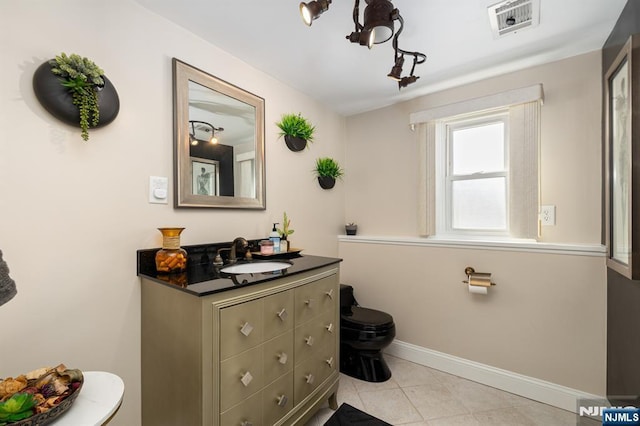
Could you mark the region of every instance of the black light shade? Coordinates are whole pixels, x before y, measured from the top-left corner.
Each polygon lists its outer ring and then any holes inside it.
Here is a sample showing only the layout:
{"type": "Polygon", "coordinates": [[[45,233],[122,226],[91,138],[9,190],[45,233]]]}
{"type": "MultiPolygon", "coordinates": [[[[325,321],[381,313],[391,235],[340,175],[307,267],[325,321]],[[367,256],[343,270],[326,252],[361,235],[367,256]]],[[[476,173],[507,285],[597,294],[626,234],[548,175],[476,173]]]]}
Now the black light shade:
{"type": "Polygon", "coordinates": [[[404,63],[404,57],[405,56],[401,55],[397,57],[394,65],[391,71],[388,75],[388,77],[392,78],[392,79],[397,81],[401,81],[402,68],[404,63]]]}
{"type": "Polygon", "coordinates": [[[361,31],[355,31],[346,37],[353,43],[358,43],[363,46],[367,46],[370,50],[374,43],[374,32],[366,30],[361,31]]]}
{"type": "Polygon", "coordinates": [[[390,1],[386,0],[366,0],[368,4],[364,12],[364,29],[374,32],[374,44],[379,44],[387,41],[394,35],[394,24],[392,16],[393,15],[394,7],[390,1]]]}
{"type": "Polygon", "coordinates": [[[410,75],[410,76],[403,77],[398,83],[400,89],[401,88],[408,86],[408,85],[416,82],[419,77],[419,76],[410,75]]]}
{"type": "Polygon", "coordinates": [[[301,2],[299,6],[300,11],[303,21],[307,26],[311,26],[313,20],[317,19],[321,14],[328,10],[330,4],[332,0],[315,0],[307,3],[301,2]]]}

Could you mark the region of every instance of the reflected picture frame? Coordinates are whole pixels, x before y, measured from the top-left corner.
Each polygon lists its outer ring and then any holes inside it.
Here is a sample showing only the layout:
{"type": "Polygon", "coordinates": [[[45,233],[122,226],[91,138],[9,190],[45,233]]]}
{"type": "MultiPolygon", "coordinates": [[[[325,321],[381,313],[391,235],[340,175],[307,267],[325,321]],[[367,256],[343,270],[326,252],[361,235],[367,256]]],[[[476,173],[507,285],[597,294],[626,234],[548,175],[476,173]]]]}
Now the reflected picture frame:
{"type": "Polygon", "coordinates": [[[604,89],[605,119],[604,139],[605,151],[605,232],[607,252],[607,266],[629,279],[640,279],[640,230],[634,223],[634,212],[640,211],[634,208],[634,193],[640,190],[640,165],[640,151],[634,141],[637,137],[633,121],[633,112],[638,111],[637,96],[633,95],[639,86],[638,78],[634,76],[640,69],[635,63],[639,57],[638,47],[640,43],[640,36],[631,36],[624,45],[605,74],[603,85],[604,89]]]}
{"type": "Polygon", "coordinates": [[[219,161],[194,157],[191,157],[192,191],[193,194],[212,196],[217,196],[219,193],[219,161]]]}

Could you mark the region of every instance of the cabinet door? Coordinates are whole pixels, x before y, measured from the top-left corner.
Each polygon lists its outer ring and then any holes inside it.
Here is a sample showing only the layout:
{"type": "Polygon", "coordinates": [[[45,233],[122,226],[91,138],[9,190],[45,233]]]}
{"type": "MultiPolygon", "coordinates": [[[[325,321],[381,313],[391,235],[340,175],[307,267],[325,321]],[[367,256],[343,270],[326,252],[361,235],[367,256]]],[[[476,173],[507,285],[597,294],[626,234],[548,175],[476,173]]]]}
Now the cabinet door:
{"type": "Polygon", "coordinates": [[[273,425],[285,415],[293,408],[294,399],[293,392],[293,370],[265,388],[263,392],[263,416],[265,425],[273,425]]]}
{"type": "Polygon", "coordinates": [[[294,305],[293,300],[294,294],[293,290],[289,290],[269,296],[264,298],[264,341],[268,340],[285,332],[293,329],[294,315],[293,307],[294,305]]]}
{"type": "Polygon", "coordinates": [[[269,384],[283,375],[293,370],[294,357],[293,344],[293,329],[284,334],[268,341],[263,344],[264,376],[264,380],[265,384],[269,384]]]}
{"type": "Polygon", "coordinates": [[[258,299],[252,301],[224,308],[220,312],[220,359],[224,360],[232,356],[258,345],[263,342],[264,335],[263,314],[263,299],[258,299]]]}
{"type": "Polygon", "coordinates": [[[337,276],[326,277],[312,283],[299,287],[295,289],[295,320],[297,325],[301,324],[313,318],[319,314],[333,307],[339,298],[337,276]]]}
{"type": "Polygon", "coordinates": [[[263,403],[262,392],[258,392],[241,403],[222,413],[220,417],[220,426],[271,426],[273,423],[264,423],[262,409],[263,403]]]}
{"type": "Polygon", "coordinates": [[[262,354],[262,347],[260,346],[228,359],[220,363],[220,403],[221,411],[225,411],[249,396],[262,389],[264,385],[264,378],[262,354]]]}

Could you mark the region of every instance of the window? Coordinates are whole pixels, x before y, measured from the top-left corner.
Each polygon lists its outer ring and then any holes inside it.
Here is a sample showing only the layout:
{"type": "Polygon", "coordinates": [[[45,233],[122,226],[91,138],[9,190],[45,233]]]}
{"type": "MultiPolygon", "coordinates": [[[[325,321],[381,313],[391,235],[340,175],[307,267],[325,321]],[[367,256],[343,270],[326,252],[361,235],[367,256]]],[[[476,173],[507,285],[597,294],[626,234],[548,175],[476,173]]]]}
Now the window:
{"type": "Polygon", "coordinates": [[[436,191],[441,193],[443,207],[437,217],[437,234],[465,234],[470,235],[481,234],[508,235],[508,146],[508,115],[502,112],[440,122],[444,136],[440,142],[444,146],[440,149],[445,152],[440,161],[445,161],[443,174],[437,177],[438,187],[436,191]]]}
{"type": "Polygon", "coordinates": [[[449,105],[411,114],[411,125],[418,125],[420,165],[419,183],[420,235],[433,237],[458,238],[538,238],[539,183],[539,110],[542,99],[542,85],[535,86],[449,105]]]}

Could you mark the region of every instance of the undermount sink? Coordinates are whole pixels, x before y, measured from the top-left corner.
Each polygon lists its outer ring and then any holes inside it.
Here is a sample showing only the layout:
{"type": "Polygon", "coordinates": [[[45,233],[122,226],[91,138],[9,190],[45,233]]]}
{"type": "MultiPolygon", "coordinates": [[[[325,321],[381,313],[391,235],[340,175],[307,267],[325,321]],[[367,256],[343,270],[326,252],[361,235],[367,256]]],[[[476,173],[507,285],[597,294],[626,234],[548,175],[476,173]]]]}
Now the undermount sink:
{"type": "Polygon", "coordinates": [[[224,273],[233,274],[241,274],[262,273],[278,271],[283,270],[292,266],[292,263],[282,262],[269,261],[267,262],[257,262],[238,264],[228,266],[221,269],[220,272],[224,273]]]}

